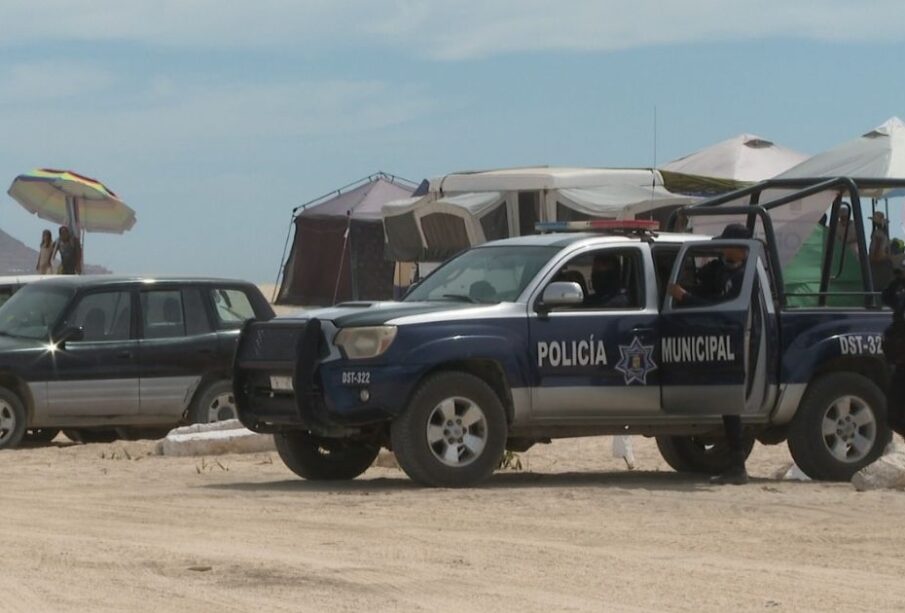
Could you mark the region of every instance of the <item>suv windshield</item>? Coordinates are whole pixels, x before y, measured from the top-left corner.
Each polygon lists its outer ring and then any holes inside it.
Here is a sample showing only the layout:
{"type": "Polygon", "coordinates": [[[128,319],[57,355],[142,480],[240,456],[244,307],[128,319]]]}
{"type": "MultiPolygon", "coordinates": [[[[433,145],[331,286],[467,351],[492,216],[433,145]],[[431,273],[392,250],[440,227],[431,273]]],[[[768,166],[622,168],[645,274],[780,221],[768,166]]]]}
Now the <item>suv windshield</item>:
{"type": "Polygon", "coordinates": [[[469,250],[449,261],[426,278],[406,296],[405,301],[458,301],[474,303],[496,303],[516,300],[525,288],[547,262],[560,250],[556,247],[534,246],[487,246],[469,250]]]}
{"type": "Polygon", "coordinates": [[[51,331],[74,293],[72,289],[35,285],[24,287],[15,293],[0,309],[0,335],[32,339],[48,339],[51,331]]]}

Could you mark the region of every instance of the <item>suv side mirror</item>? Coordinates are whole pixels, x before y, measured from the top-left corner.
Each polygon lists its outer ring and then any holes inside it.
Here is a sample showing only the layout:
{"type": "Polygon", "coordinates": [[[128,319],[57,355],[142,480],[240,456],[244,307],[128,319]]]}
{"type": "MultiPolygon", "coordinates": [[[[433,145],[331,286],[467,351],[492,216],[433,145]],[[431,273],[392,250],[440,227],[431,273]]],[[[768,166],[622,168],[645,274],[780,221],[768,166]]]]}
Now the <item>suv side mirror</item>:
{"type": "Polygon", "coordinates": [[[548,311],[553,308],[564,306],[573,306],[583,304],[584,300],[584,294],[579,283],[560,281],[551,283],[545,288],[538,306],[538,311],[548,311]]]}
{"type": "Polygon", "coordinates": [[[68,342],[77,342],[84,339],[84,330],[80,327],[67,327],[61,331],[56,340],[57,344],[62,347],[68,342]]]}

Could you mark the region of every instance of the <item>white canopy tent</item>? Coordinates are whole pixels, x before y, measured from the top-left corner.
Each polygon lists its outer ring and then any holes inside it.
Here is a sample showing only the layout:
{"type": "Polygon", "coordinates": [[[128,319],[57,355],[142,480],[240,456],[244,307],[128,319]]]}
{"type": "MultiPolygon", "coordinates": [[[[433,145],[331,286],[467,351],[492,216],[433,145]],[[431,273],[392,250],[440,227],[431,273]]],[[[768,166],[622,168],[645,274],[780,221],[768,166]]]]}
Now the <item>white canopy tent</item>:
{"type": "MultiPolygon", "coordinates": [[[[905,123],[897,117],[892,117],[879,126],[861,136],[812,157],[781,174],[777,178],[823,177],[888,178],[905,179],[905,123]]],[[[903,194],[877,193],[866,192],[865,195],[877,197],[903,194]]]]}
{"type": "Polygon", "coordinates": [[[529,167],[451,174],[431,180],[428,193],[420,198],[389,202],[383,208],[384,225],[390,251],[397,260],[441,260],[465,248],[491,240],[534,233],[534,225],[540,221],[596,219],[632,219],[638,216],[651,216],[696,201],[696,197],[672,193],[665,187],[661,172],[649,169],[617,169],[529,167]]]}
{"type": "Polygon", "coordinates": [[[662,170],[702,176],[729,179],[737,181],[756,182],[772,178],[807,159],[806,155],[778,145],[771,141],[752,134],[741,134],[672,161],[661,167],[662,170]]]}

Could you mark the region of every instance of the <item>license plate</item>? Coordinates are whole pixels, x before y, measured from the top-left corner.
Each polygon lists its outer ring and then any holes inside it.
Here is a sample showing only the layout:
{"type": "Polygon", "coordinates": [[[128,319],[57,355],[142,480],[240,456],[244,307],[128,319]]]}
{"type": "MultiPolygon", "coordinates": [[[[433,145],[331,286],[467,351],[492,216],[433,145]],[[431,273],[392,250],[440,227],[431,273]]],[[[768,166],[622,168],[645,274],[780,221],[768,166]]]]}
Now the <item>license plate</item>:
{"type": "Polygon", "coordinates": [[[293,391],[293,386],[292,377],[288,376],[270,376],[271,389],[275,391],[293,391]]]}

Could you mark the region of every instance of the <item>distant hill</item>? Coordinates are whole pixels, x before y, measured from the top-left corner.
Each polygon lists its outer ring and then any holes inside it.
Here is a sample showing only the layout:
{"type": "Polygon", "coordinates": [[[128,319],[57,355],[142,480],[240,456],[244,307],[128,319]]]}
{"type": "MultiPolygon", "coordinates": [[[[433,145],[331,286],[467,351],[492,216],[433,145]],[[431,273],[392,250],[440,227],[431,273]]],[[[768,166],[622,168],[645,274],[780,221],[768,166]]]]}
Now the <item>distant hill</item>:
{"type": "MultiPolygon", "coordinates": [[[[34,274],[38,255],[37,251],[0,229],[0,275],[34,274]]],[[[109,270],[100,266],[86,265],[84,272],[88,274],[110,274],[109,270]]]]}

